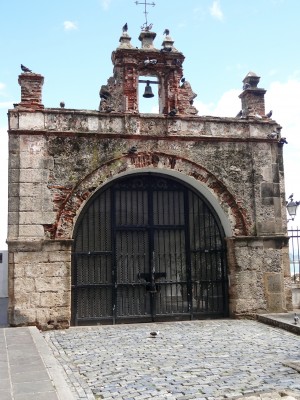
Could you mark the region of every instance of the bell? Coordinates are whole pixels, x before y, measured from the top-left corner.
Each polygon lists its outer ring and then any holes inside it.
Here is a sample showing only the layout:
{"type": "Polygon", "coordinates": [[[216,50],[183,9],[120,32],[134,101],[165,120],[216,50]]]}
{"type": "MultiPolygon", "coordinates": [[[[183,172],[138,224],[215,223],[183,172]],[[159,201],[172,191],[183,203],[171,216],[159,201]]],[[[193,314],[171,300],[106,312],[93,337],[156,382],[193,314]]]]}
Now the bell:
{"type": "Polygon", "coordinates": [[[143,95],[144,98],[150,98],[154,97],[154,95],[152,91],[152,89],[149,82],[148,80],[145,88],[145,91],[143,95]]]}

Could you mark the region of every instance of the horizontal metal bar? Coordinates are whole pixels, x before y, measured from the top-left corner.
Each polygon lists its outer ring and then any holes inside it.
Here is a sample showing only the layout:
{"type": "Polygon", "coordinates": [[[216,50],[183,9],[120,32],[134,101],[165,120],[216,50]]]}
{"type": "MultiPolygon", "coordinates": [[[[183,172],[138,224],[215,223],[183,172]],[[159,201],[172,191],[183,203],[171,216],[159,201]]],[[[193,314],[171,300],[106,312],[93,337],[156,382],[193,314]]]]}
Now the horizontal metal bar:
{"type": "Polygon", "coordinates": [[[113,283],[106,283],[94,284],[90,283],[92,284],[77,284],[76,286],[72,285],[72,288],[76,289],[87,288],[107,287],[108,288],[113,287],[116,285],[113,283]]]}
{"type": "Polygon", "coordinates": [[[89,251],[87,252],[73,252],[72,255],[88,255],[86,256],[95,255],[111,255],[112,253],[112,251],[89,251]]]}
{"type": "Polygon", "coordinates": [[[225,250],[221,248],[219,249],[197,249],[195,250],[191,249],[190,252],[193,253],[205,253],[203,254],[210,253],[220,253],[224,251],[225,250]]]}
{"type": "Polygon", "coordinates": [[[158,81],[144,80],[138,80],[139,83],[146,83],[157,84],[161,83],[158,81]]]}
{"type": "MultiPolygon", "coordinates": [[[[149,225],[119,225],[121,226],[116,226],[116,231],[121,231],[128,230],[132,231],[133,230],[139,230],[143,231],[144,230],[148,230],[150,227],[149,225]]],[[[181,225],[158,225],[152,224],[154,225],[151,225],[151,229],[158,230],[162,229],[169,230],[179,229],[181,230],[185,229],[185,225],[179,224],[181,225]]]]}

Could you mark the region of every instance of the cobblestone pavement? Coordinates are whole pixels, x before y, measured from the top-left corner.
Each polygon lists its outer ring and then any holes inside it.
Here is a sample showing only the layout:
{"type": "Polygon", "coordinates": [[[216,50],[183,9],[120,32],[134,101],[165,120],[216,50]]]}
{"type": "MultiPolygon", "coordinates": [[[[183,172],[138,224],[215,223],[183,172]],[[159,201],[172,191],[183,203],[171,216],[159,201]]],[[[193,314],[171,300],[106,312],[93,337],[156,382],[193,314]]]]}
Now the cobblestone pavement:
{"type": "Polygon", "coordinates": [[[248,399],[278,399],[282,397],[288,400],[300,398],[300,336],[250,320],[212,320],[163,323],[122,325],[72,328],[64,331],[52,331],[43,333],[56,358],[63,367],[75,398],[80,399],[119,399],[128,400],[159,399],[175,399],[180,400],[189,399],[208,400],[240,398],[244,396],[248,399]],[[151,338],[149,333],[155,329],[161,333],[155,338],[151,338]]]}

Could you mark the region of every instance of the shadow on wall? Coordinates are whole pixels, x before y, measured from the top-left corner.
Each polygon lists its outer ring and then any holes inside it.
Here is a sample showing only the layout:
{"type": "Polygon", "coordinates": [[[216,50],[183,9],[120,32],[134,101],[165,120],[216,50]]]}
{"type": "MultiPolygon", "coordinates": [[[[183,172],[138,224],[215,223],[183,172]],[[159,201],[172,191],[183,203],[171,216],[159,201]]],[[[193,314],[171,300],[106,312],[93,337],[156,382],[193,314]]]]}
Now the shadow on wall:
{"type": "Polygon", "coordinates": [[[0,327],[7,326],[8,322],[8,317],[7,313],[8,305],[8,252],[6,251],[0,251],[0,327]]]}
{"type": "Polygon", "coordinates": [[[8,298],[6,297],[2,298],[0,298],[0,327],[3,327],[8,326],[8,316],[7,312],[8,306],[8,298]]]}

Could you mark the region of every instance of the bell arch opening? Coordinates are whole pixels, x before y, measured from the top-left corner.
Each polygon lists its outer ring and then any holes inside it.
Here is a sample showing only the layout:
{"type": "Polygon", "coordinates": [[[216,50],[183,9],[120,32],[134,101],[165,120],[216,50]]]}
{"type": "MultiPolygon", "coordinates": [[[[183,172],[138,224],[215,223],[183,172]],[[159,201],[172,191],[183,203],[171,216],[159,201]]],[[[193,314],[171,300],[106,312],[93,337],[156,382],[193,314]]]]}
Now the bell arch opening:
{"type": "Polygon", "coordinates": [[[199,318],[228,317],[228,295],[225,234],[219,218],[211,205],[203,195],[186,183],[172,176],[150,172],[142,172],[125,175],[109,182],[93,195],[82,210],[77,220],[73,235],[74,241],[72,253],[72,325],[80,325],[106,323],[142,322],[199,318]]]}
{"type": "Polygon", "coordinates": [[[138,91],[138,108],[140,113],[158,114],[161,112],[160,107],[159,86],[159,82],[156,76],[139,76],[138,91]]]}

